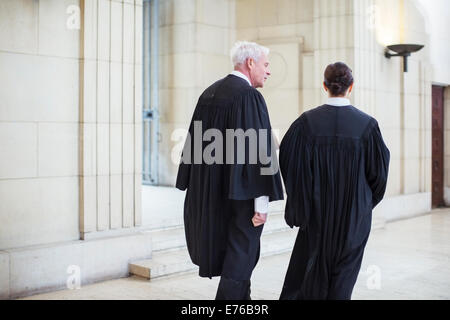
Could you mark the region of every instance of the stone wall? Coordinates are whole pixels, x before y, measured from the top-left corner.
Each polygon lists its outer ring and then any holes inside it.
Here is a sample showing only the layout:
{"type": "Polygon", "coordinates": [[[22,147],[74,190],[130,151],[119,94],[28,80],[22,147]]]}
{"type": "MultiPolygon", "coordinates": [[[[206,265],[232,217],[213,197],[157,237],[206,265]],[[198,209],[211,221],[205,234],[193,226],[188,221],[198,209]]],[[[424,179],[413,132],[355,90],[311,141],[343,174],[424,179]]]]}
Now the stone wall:
{"type": "Polygon", "coordinates": [[[1,153],[0,162],[0,249],[38,244],[72,240],[79,238],[78,160],[79,136],[79,67],[80,29],[68,29],[67,22],[73,14],[65,11],[72,5],[79,6],[79,1],[75,0],[2,0],[0,4],[0,146],[1,153]]]}

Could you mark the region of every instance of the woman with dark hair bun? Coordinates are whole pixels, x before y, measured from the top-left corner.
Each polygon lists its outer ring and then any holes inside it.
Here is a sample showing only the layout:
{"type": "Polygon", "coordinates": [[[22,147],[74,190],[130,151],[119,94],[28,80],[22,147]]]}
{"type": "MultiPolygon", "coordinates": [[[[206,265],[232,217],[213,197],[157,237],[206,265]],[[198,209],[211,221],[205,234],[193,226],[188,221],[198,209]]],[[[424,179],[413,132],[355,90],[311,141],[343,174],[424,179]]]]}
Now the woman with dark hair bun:
{"type": "Polygon", "coordinates": [[[390,153],[383,140],[377,121],[372,117],[352,106],[348,99],[353,87],[353,77],[351,69],[341,61],[327,66],[324,76],[324,88],[329,97],[325,104],[302,114],[291,126],[281,142],[280,149],[280,168],[284,180],[287,196],[285,211],[285,220],[290,227],[297,226],[299,230],[286,275],[280,299],[350,299],[360,269],[364,251],[371,230],[372,210],[383,198],[387,182],[390,153]]]}
{"type": "Polygon", "coordinates": [[[353,86],[353,79],[352,70],[345,64],[341,62],[336,62],[338,63],[328,65],[325,71],[324,78],[324,85],[325,91],[329,91],[331,97],[342,97],[347,95],[347,89],[349,95],[351,91],[353,86]]]}

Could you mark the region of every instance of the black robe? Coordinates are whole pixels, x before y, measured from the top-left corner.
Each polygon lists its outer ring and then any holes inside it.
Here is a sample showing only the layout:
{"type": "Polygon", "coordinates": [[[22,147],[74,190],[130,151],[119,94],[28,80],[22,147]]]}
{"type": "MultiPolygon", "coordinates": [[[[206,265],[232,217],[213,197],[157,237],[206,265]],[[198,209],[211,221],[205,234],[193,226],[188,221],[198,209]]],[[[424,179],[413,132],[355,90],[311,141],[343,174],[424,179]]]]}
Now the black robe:
{"type": "MultiPolygon", "coordinates": [[[[191,139],[187,139],[183,151],[182,159],[190,159],[190,163],[181,162],[178,172],[176,187],[181,190],[187,190],[184,206],[184,222],[188,250],[193,263],[199,266],[199,276],[204,277],[220,276],[227,246],[228,228],[232,209],[236,204],[231,201],[254,199],[263,195],[269,196],[269,201],[283,200],[283,193],[279,169],[272,175],[261,175],[261,168],[278,167],[275,149],[273,145],[268,111],[264,100],[260,92],[253,88],[245,80],[233,75],[229,75],[223,79],[218,81],[205,90],[198,100],[189,129],[191,139]],[[226,129],[241,130],[246,131],[250,129],[267,129],[266,143],[262,144],[261,151],[267,155],[270,162],[262,161],[259,157],[256,163],[249,161],[249,139],[246,139],[245,163],[237,164],[237,143],[233,144],[235,161],[228,165],[226,160],[229,152],[226,147],[226,129]],[[199,165],[195,160],[194,121],[201,121],[203,133],[210,128],[217,129],[221,132],[223,139],[223,163],[206,164],[203,160],[199,165]],[[191,150],[191,156],[186,156],[187,148],[191,150]]],[[[206,147],[215,141],[214,137],[209,141],[203,141],[200,152],[204,153],[206,147]]],[[[260,149],[258,136],[257,152],[260,149]]],[[[216,155],[216,150],[210,154],[216,155]]]]}
{"type": "Polygon", "coordinates": [[[280,299],[350,299],[353,288],[360,269],[363,253],[371,229],[372,209],[383,199],[387,181],[390,153],[383,141],[377,121],[373,118],[352,106],[336,106],[324,105],[304,113],[293,123],[281,142],[280,149],[280,167],[286,188],[287,200],[285,211],[285,220],[290,227],[297,226],[299,230],[289,265],[280,299]]]}

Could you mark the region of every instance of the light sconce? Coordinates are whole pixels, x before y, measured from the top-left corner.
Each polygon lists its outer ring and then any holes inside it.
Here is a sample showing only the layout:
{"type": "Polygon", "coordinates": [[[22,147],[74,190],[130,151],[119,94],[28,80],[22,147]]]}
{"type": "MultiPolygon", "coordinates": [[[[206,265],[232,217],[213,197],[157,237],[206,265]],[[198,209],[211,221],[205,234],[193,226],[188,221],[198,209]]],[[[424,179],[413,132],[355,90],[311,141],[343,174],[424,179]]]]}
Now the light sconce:
{"type": "Polygon", "coordinates": [[[404,72],[408,72],[407,58],[412,54],[410,53],[416,52],[420,50],[424,47],[424,45],[410,44],[396,44],[398,45],[393,45],[387,46],[387,47],[385,51],[385,57],[389,59],[392,57],[400,56],[404,58],[403,59],[404,72]],[[392,51],[397,53],[393,54],[388,51],[392,51]]]}

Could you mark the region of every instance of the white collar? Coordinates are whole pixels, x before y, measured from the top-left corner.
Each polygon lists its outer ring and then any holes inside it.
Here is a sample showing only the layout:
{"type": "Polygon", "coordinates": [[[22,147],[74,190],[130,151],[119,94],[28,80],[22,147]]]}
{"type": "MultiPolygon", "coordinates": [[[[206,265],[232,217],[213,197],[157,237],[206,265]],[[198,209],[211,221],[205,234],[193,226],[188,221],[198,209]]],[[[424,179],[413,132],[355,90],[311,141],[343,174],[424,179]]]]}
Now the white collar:
{"type": "Polygon", "coordinates": [[[338,97],[329,97],[326,102],[327,105],[336,106],[344,106],[351,105],[350,100],[346,98],[338,97]]]}
{"type": "Polygon", "coordinates": [[[231,74],[241,78],[247,81],[250,86],[252,86],[250,81],[247,76],[240,72],[240,71],[235,70],[231,72],[231,74]]]}

